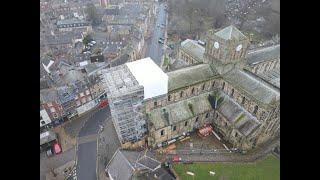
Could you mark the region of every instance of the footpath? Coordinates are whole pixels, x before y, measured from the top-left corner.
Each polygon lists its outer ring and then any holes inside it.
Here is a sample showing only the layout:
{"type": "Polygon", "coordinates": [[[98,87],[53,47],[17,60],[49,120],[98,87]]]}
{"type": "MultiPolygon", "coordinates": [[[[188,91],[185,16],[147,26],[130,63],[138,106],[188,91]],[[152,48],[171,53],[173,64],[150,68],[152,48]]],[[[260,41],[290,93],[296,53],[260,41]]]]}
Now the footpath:
{"type": "MultiPolygon", "coordinates": [[[[272,153],[273,149],[280,144],[280,139],[275,139],[271,141],[266,143],[260,147],[258,147],[253,151],[246,154],[234,153],[225,153],[205,154],[181,154],[177,153],[177,155],[181,157],[182,161],[189,162],[253,162],[264,157],[270,153],[272,153]]],[[[168,153],[165,158],[166,160],[171,160],[173,155],[169,155],[168,153]]],[[[164,158],[163,156],[162,159],[164,159],[164,158]]]]}

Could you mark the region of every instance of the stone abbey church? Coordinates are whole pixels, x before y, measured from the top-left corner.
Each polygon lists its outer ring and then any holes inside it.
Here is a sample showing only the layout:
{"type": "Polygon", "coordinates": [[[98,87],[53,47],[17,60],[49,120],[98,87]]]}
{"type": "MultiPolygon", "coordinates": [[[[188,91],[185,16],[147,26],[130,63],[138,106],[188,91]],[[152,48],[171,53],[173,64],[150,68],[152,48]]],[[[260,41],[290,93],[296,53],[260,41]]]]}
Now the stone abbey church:
{"type": "Polygon", "coordinates": [[[209,124],[213,127],[213,129],[221,138],[230,143],[233,147],[244,150],[249,150],[273,138],[280,136],[280,44],[252,50],[248,50],[250,42],[248,38],[235,27],[231,25],[217,32],[210,31],[207,36],[205,48],[191,40],[187,40],[181,43],[178,54],[179,58],[187,63],[187,67],[168,72],[166,74],[168,78],[167,93],[162,95],[143,100],[143,111],[146,129],[141,137],[138,141],[147,143],[149,147],[159,147],[164,146],[184,137],[185,135],[209,124]]]}

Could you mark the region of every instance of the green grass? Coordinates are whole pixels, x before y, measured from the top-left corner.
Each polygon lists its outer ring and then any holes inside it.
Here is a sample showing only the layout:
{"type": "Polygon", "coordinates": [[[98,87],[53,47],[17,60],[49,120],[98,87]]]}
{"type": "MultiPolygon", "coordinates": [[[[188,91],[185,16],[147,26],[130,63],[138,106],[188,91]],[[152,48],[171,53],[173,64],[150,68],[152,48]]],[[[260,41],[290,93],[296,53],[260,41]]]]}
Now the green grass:
{"type": "Polygon", "coordinates": [[[186,172],[189,171],[195,173],[194,180],[215,180],[213,179],[220,180],[276,180],[280,179],[280,160],[273,155],[269,155],[263,160],[258,161],[254,163],[208,163],[186,164],[174,164],[173,168],[182,180],[193,180],[192,176],[187,175],[186,172]],[[214,176],[209,176],[209,171],[215,172],[214,176]]]}

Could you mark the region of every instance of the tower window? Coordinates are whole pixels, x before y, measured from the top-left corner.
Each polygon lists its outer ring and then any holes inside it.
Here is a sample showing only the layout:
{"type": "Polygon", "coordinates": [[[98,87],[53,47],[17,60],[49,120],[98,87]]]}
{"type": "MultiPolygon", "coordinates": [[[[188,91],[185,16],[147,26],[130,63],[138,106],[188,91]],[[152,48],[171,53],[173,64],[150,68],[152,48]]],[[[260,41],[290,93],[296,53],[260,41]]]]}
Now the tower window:
{"type": "Polygon", "coordinates": [[[171,95],[168,96],[168,101],[171,101],[171,95]]]}
{"type": "Polygon", "coordinates": [[[205,90],[205,84],[203,84],[202,89],[203,90],[205,90]]]}
{"type": "Polygon", "coordinates": [[[189,125],[188,124],[187,120],[185,123],[185,126],[189,125]]]}
{"type": "Polygon", "coordinates": [[[192,94],[194,94],[194,88],[193,86],[191,93],[192,94]]]}
{"type": "Polygon", "coordinates": [[[180,96],[182,99],[183,95],[183,91],[180,92],[180,96]]]}
{"type": "Polygon", "coordinates": [[[195,121],[196,122],[198,122],[199,118],[198,116],[195,121]]]}
{"type": "Polygon", "coordinates": [[[209,113],[207,113],[205,117],[208,118],[209,117],[209,113]]]}
{"type": "Polygon", "coordinates": [[[234,89],[232,89],[231,93],[231,97],[233,97],[234,93],[234,89]]]}
{"type": "Polygon", "coordinates": [[[173,126],[173,131],[176,131],[176,126],[173,126]]]}
{"type": "Polygon", "coordinates": [[[235,133],[235,137],[238,137],[238,133],[236,131],[235,133]]]}
{"type": "Polygon", "coordinates": [[[256,105],[254,108],[253,114],[256,115],[258,110],[258,106],[256,105]]]}
{"type": "Polygon", "coordinates": [[[154,104],[154,106],[157,106],[157,101],[155,101],[154,104]]]}
{"type": "Polygon", "coordinates": [[[223,81],[222,90],[224,90],[225,85],[225,81],[224,83],[223,81]]]}
{"type": "Polygon", "coordinates": [[[244,105],[245,103],[245,97],[242,97],[242,101],[241,104],[244,105]]]}
{"type": "Polygon", "coordinates": [[[212,86],[213,88],[215,84],[215,81],[213,81],[212,86]]]}
{"type": "Polygon", "coordinates": [[[162,131],[160,133],[162,137],[164,134],[164,130],[160,130],[162,131]]]}

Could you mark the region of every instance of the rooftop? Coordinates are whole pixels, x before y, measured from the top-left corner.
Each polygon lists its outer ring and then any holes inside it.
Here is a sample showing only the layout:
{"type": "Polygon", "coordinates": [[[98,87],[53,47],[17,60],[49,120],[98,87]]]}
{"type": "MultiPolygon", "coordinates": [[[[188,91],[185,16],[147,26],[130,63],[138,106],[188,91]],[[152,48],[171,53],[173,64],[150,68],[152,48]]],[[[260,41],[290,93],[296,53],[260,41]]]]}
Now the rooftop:
{"type": "Polygon", "coordinates": [[[189,86],[198,83],[208,80],[212,78],[217,75],[219,74],[215,72],[210,68],[210,65],[206,64],[200,64],[198,65],[192,66],[174,71],[168,72],[167,74],[169,78],[168,91],[173,91],[173,90],[189,86]]]}
{"type": "Polygon", "coordinates": [[[191,40],[192,39],[187,39],[181,43],[181,47],[184,51],[188,53],[193,57],[199,62],[203,62],[203,57],[205,50],[205,48],[198,44],[197,41],[191,40]]]}
{"type": "Polygon", "coordinates": [[[161,163],[156,159],[154,155],[149,152],[144,152],[121,150],[118,149],[113,156],[113,157],[109,163],[106,168],[107,172],[111,175],[114,180],[129,180],[133,176],[136,171],[141,170],[148,170],[153,171],[159,168],[160,168],[161,163]]]}
{"type": "Polygon", "coordinates": [[[149,119],[152,123],[155,129],[158,129],[189,119],[196,116],[196,115],[204,113],[211,110],[212,108],[208,99],[208,97],[210,93],[203,93],[203,94],[184,100],[171,104],[168,105],[162,108],[158,108],[151,111],[150,114],[149,119]],[[189,106],[193,106],[192,107],[193,112],[191,111],[189,106]],[[168,116],[166,117],[165,113],[168,113],[168,116]]]}
{"type": "Polygon", "coordinates": [[[280,59],[280,44],[272,46],[268,47],[267,47],[257,50],[252,51],[248,53],[246,57],[247,59],[248,64],[251,65],[257,64],[261,62],[277,59],[280,59]]]}
{"type": "Polygon", "coordinates": [[[102,73],[103,82],[105,83],[106,89],[108,96],[113,97],[120,97],[126,94],[130,94],[136,91],[140,91],[143,88],[138,82],[132,74],[129,69],[126,65],[118,65],[120,66],[116,66],[109,69],[104,69],[101,71],[102,73]]]}
{"type": "Polygon", "coordinates": [[[133,62],[126,63],[126,65],[140,85],[144,86],[144,99],[146,99],[162,95],[167,94],[168,90],[168,75],[162,71],[162,69],[157,65],[156,65],[152,59],[148,57],[148,58],[141,59],[133,62]]]}
{"type": "Polygon", "coordinates": [[[243,108],[232,99],[228,96],[221,92],[220,91],[220,96],[224,98],[222,104],[218,107],[218,111],[232,124],[233,124],[235,128],[239,130],[239,132],[246,136],[253,132],[260,124],[258,120],[243,108]]]}
{"type": "Polygon", "coordinates": [[[270,104],[274,101],[276,101],[280,99],[280,93],[279,91],[268,84],[243,71],[234,69],[228,73],[223,77],[226,81],[230,82],[233,86],[238,87],[247,93],[247,95],[251,96],[258,101],[264,104],[270,104]]]}
{"type": "Polygon", "coordinates": [[[225,40],[243,40],[248,38],[240,31],[234,26],[232,25],[229,26],[215,33],[215,35],[225,40]]]}
{"type": "Polygon", "coordinates": [[[52,88],[48,89],[41,89],[40,92],[40,98],[43,103],[55,102],[59,102],[58,94],[56,89],[52,88]]]}

